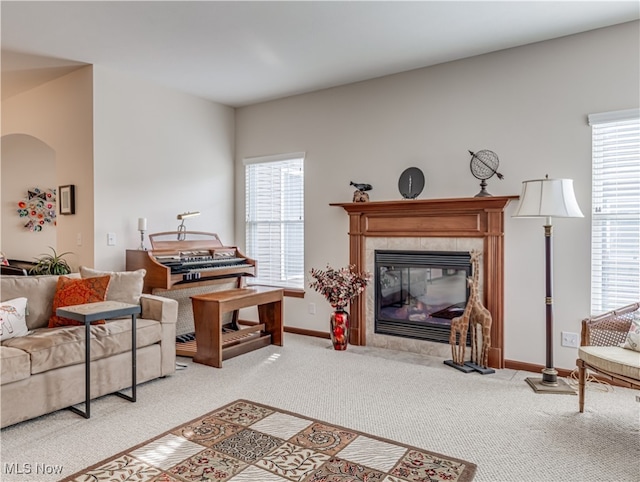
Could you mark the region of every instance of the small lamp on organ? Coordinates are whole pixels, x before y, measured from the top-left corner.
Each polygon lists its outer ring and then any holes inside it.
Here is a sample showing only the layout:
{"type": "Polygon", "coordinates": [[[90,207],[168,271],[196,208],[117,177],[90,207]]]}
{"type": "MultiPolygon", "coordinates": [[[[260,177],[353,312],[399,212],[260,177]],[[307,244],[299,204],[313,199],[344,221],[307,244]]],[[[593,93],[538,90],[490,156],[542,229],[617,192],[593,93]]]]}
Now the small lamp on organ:
{"type": "Polygon", "coordinates": [[[184,223],[184,219],[193,217],[198,216],[201,214],[198,210],[193,212],[187,212],[177,215],[177,220],[181,220],[181,224],[177,227],[177,237],[178,241],[186,239],[186,227],[184,223]]]}
{"type": "Polygon", "coordinates": [[[144,246],[144,233],[146,232],[147,228],[147,219],[145,218],[138,218],[138,229],[140,232],[140,245],[138,249],[141,250],[147,250],[144,246]]]}

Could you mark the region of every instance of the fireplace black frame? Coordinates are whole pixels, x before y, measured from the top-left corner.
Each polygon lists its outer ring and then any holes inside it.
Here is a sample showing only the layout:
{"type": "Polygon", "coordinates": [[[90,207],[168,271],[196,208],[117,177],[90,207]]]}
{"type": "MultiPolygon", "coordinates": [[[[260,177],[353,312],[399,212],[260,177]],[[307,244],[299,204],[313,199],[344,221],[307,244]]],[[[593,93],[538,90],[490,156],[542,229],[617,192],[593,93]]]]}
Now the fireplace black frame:
{"type": "MultiPolygon", "coordinates": [[[[450,333],[450,323],[445,324],[420,321],[385,319],[380,316],[381,308],[381,292],[379,268],[390,264],[399,268],[417,268],[425,267],[442,269],[465,270],[467,278],[473,275],[472,269],[469,251],[425,251],[403,250],[374,250],[375,291],[374,320],[374,333],[448,344],[450,333]]],[[[470,347],[471,340],[470,333],[468,331],[466,343],[470,347]]],[[[469,287],[466,285],[466,295],[465,304],[469,297],[469,287]]]]}

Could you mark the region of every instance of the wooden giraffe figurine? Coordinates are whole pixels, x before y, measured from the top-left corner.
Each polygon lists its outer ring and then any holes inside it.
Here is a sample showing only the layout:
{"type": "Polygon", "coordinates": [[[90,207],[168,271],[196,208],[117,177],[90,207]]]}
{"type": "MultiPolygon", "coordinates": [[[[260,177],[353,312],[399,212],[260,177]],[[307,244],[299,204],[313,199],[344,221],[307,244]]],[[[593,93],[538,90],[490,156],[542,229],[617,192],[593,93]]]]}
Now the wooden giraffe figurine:
{"type": "Polygon", "coordinates": [[[463,312],[460,316],[456,317],[451,320],[451,327],[449,343],[450,343],[452,350],[452,359],[455,364],[460,365],[464,365],[467,332],[469,328],[472,304],[472,298],[474,291],[477,296],[477,290],[472,289],[475,282],[472,277],[467,278],[467,282],[471,290],[471,294],[463,312]],[[459,343],[456,342],[456,334],[459,333],[459,343]]]}
{"type": "Polygon", "coordinates": [[[482,303],[479,293],[479,267],[480,251],[474,250],[470,252],[471,256],[471,263],[473,267],[473,283],[469,284],[471,292],[467,306],[471,305],[470,310],[471,350],[471,361],[477,365],[486,368],[488,364],[488,358],[489,350],[491,345],[490,334],[492,322],[492,317],[489,311],[482,303]],[[477,325],[481,326],[482,340],[481,354],[478,351],[477,338],[477,325]]]}

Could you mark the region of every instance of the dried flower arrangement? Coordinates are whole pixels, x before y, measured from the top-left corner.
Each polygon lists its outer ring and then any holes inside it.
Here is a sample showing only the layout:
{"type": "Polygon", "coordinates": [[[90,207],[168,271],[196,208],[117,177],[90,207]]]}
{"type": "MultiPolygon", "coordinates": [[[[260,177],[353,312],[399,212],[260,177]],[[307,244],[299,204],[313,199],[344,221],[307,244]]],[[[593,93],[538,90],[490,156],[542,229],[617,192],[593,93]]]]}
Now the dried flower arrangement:
{"type": "Polygon", "coordinates": [[[324,296],[329,302],[334,309],[344,309],[348,303],[365,289],[371,278],[371,274],[367,272],[357,273],[352,270],[356,267],[351,266],[335,269],[327,265],[326,270],[311,269],[310,274],[315,280],[311,282],[309,286],[324,296]]]}

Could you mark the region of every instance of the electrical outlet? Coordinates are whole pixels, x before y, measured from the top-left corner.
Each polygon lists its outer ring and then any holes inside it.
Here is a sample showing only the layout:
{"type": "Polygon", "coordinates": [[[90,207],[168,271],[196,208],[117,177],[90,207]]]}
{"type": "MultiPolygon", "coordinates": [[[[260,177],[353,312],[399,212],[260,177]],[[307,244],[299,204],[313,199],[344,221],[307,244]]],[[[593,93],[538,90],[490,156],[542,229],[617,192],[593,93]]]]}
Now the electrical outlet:
{"type": "Polygon", "coordinates": [[[116,234],[111,232],[107,233],[107,245],[110,246],[115,246],[116,244],[116,234]]]}
{"type": "Polygon", "coordinates": [[[82,246],[82,235],[81,233],[77,233],[77,235],[76,242],[77,246],[82,246]]]}
{"type": "Polygon", "coordinates": [[[314,315],[316,314],[316,307],[315,303],[309,303],[308,306],[308,313],[314,315]]]}
{"type": "Polygon", "coordinates": [[[561,345],[565,347],[572,347],[577,348],[579,345],[579,340],[578,335],[577,333],[567,332],[561,332],[561,345]]]}

